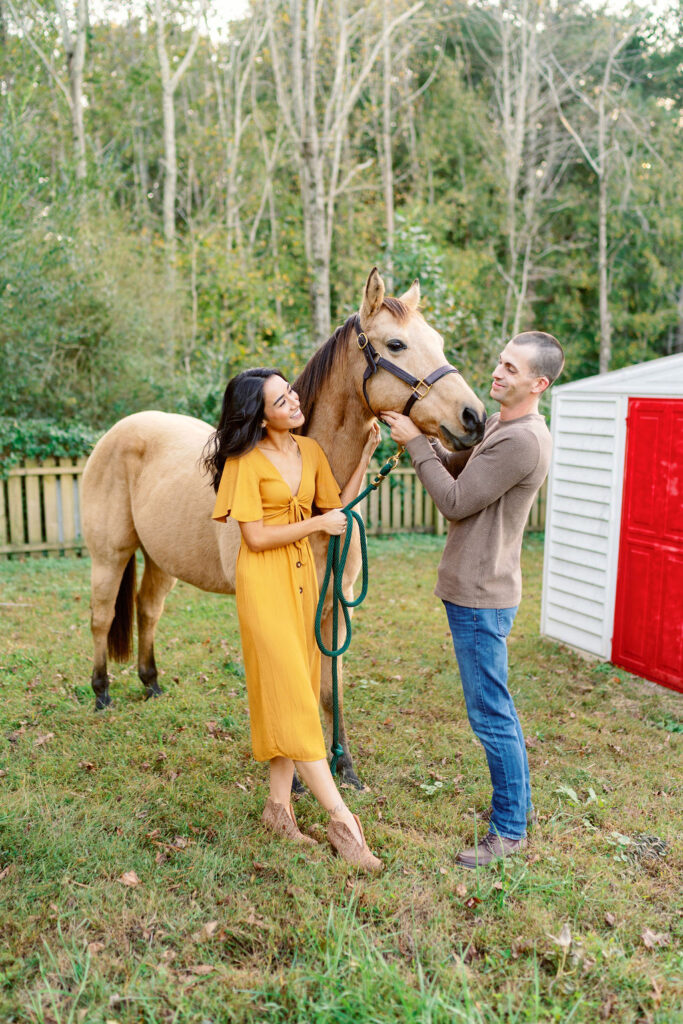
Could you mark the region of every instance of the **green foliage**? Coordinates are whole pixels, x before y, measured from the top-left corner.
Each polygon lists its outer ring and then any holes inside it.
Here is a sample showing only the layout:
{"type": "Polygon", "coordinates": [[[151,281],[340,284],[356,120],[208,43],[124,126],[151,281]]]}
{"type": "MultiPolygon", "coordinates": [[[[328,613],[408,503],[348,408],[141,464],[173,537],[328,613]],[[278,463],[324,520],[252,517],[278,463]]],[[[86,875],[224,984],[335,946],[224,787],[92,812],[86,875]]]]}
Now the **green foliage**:
{"type": "MultiPolygon", "coordinates": [[[[204,37],[175,94],[178,177],[175,267],[169,268],[162,232],[164,165],[160,79],[153,23],[145,12],[118,24],[103,15],[89,29],[84,76],[88,174],[84,183],[74,179],[69,104],[35,51],[5,11],[0,50],[0,415],[74,419],[102,428],[129,412],[148,407],[185,411],[214,423],[226,378],[248,365],[274,364],[294,378],[311,353],[309,286],[298,163],[276,102],[271,55],[266,41],[240,91],[250,18],[233,23],[226,34],[204,37]],[[278,156],[269,172],[265,165],[277,139],[278,156]],[[238,97],[241,121],[238,147],[234,120],[238,97]],[[229,175],[236,191],[229,209],[229,175]]],[[[444,336],[447,355],[484,397],[502,337],[510,227],[506,205],[505,132],[496,106],[501,80],[501,5],[484,0],[479,4],[431,5],[428,17],[407,20],[392,38],[392,152],[396,229],[391,257],[398,294],[419,277],[425,314],[444,336]]],[[[609,271],[614,367],[666,354],[680,348],[683,226],[680,25],[653,16],[646,18],[622,55],[630,81],[616,114],[609,180],[609,271]]],[[[532,226],[531,265],[522,326],[551,330],[566,346],[565,381],[598,371],[597,180],[550,105],[538,113],[538,152],[524,155],[515,207],[518,237],[525,221],[525,186],[530,168],[541,174],[550,147],[564,147],[555,194],[540,198],[532,226]]],[[[348,135],[329,151],[326,173],[336,179],[330,278],[333,326],[356,309],[369,268],[387,265],[382,169],[382,66],[377,61],[350,116],[348,135]]],[[[629,24],[630,13],[595,11],[575,0],[539,8],[560,60],[575,71],[580,63],[589,95],[600,85],[607,42],[629,24]]],[[[33,5],[35,40],[66,82],[60,29],[50,5],[33,5]]],[[[315,69],[322,97],[335,76],[335,21],[325,7],[315,69]]],[[[166,4],[167,44],[174,63],[188,43],[187,5],[166,4]]],[[[352,0],[347,11],[364,24],[363,60],[377,34],[382,6],[352,0]]],[[[591,116],[576,96],[564,106],[566,117],[590,138],[591,116]]],[[[278,5],[279,31],[292,29],[285,9],[278,5]]],[[[509,32],[517,32],[516,2],[510,5],[509,32]]]]}
{"type": "Polygon", "coordinates": [[[40,461],[48,457],[79,457],[88,455],[100,435],[87,426],[76,421],[65,424],[46,419],[32,419],[0,417],[0,478],[6,477],[12,467],[27,459],[40,461]]]}

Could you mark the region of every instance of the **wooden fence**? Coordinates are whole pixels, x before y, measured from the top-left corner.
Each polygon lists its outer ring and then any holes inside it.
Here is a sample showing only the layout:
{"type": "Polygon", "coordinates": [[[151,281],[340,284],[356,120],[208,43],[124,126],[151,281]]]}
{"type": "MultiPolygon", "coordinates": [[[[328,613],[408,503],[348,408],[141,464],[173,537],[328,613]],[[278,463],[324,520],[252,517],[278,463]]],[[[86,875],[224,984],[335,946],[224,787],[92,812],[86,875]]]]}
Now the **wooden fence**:
{"type": "MultiPolygon", "coordinates": [[[[85,550],[81,529],[80,482],[86,459],[52,458],[39,463],[29,461],[11,470],[7,479],[0,480],[0,557],[61,553],[65,554],[80,553],[85,550]]],[[[426,532],[440,535],[446,532],[446,523],[411,468],[401,466],[393,471],[388,479],[362,502],[359,508],[366,524],[368,534],[375,535],[399,532],[426,532]]],[[[544,484],[532,508],[527,525],[528,530],[543,530],[545,521],[546,485],[544,484]]],[[[368,482],[376,474],[376,467],[368,473],[368,482]]]]}

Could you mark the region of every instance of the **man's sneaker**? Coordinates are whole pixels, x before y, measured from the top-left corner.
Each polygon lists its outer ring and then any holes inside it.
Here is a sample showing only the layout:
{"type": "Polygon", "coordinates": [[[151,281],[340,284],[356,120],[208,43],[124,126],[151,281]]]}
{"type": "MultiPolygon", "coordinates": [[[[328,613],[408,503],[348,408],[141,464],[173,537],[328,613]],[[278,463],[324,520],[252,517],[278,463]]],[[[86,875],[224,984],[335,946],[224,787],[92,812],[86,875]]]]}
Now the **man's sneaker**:
{"type": "Polygon", "coordinates": [[[495,859],[507,857],[523,851],[528,843],[525,838],[517,840],[501,837],[490,831],[477,846],[461,851],[457,858],[457,863],[468,868],[482,867],[488,865],[495,859]]]}

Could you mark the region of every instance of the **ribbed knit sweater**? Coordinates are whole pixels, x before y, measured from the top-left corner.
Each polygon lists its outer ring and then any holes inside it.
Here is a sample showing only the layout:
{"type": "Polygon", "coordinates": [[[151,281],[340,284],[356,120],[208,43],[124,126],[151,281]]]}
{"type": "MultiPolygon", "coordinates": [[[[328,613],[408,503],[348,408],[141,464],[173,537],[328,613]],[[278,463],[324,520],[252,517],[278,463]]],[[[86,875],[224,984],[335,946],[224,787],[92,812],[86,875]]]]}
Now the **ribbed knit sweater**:
{"type": "Polygon", "coordinates": [[[449,524],[448,534],[438,573],[435,595],[457,605],[478,608],[508,608],[519,604],[522,591],[520,557],[524,529],[534,498],[548,472],[552,443],[544,418],[539,413],[501,422],[497,412],[487,420],[483,440],[469,452],[450,453],[438,442],[421,435],[408,443],[407,448],[418,476],[449,524]]]}

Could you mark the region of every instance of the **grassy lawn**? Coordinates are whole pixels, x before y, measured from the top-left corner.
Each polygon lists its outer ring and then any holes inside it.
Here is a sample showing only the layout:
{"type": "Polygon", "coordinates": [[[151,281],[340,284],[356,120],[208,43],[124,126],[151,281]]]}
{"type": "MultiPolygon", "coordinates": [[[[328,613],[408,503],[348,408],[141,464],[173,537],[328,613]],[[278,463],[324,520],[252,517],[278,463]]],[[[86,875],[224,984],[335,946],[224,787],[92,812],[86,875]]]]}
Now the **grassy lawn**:
{"type": "MultiPolygon", "coordinates": [[[[234,599],[204,594],[180,583],[170,595],[158,634],[157,657],[167,695],[146,704],[133,666],[113,666],[113,708],[96,716],[90,687],[89,562],[58,558],[0,563],[0,1021],[222,1024],[229,1021],[312,1022],[683,1022],[681,954],[681,697],[538,637],[542,543],[532,536],[524,552],[525,597],[510,640],[511,684],[528,741],[534,799],[541,818],[525,857],[475,873],[455,866],[454,853],[473,838],[473,808],[486,808],[490,795],[484,755],[467,722],[444,612],[431,592],[443,540],[414,536],[370,541],[370,595],[356,616],[353,646],[347,659],[346,716],[357,768],[368,789],[345,794],[364,822],[370,845],[387,862],[383,877],[365,880],[333,857],[326,843],[305,855],[264,834],[258,821],[266,795],[266,769],[252,760],[234,599]]],[[[296,805],[302,828],[321,826],[325,817],[309,795],[296,805]]]]}

